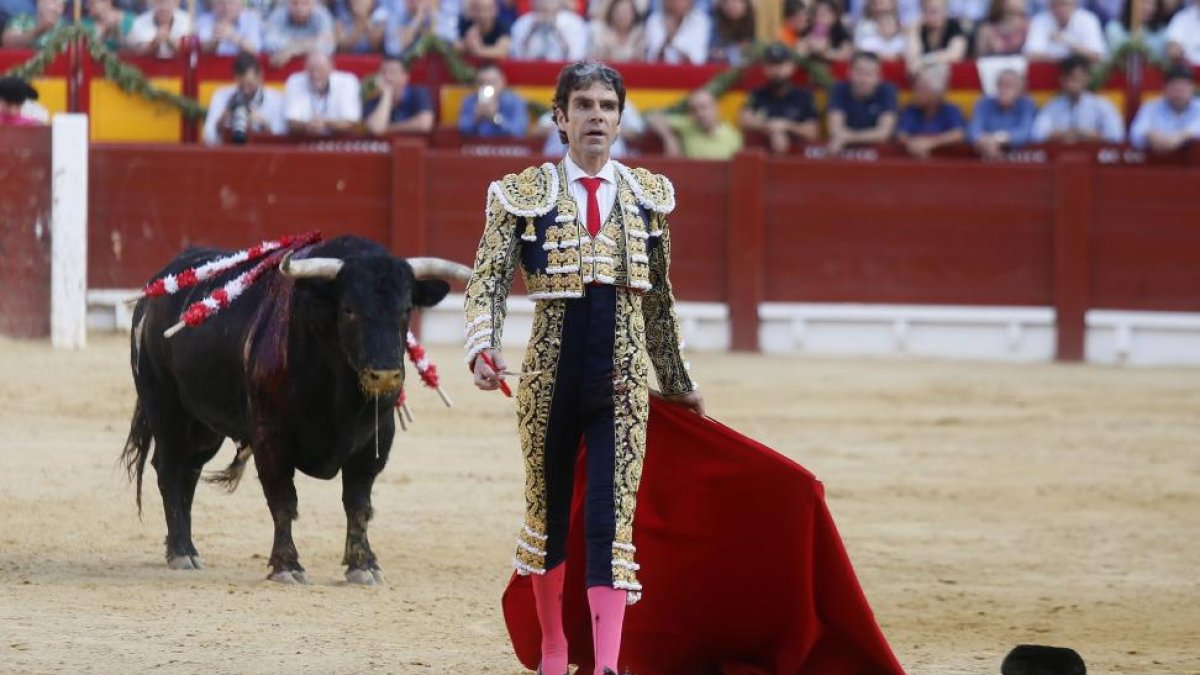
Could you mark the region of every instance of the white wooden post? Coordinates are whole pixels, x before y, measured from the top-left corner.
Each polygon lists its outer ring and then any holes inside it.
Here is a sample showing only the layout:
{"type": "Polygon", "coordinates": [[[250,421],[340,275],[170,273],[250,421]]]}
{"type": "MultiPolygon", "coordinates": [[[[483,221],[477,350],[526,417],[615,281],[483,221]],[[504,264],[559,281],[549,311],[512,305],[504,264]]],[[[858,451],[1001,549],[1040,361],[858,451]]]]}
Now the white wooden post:
{"type": "Polygon", "coordinates": [[[52,163],[51,342],[54,348],[78,349],[86,346],[87,308],[86,303],[87,262],[88,148],[88,123],[86,114],[56,114],[52,123],[52,163]]]}

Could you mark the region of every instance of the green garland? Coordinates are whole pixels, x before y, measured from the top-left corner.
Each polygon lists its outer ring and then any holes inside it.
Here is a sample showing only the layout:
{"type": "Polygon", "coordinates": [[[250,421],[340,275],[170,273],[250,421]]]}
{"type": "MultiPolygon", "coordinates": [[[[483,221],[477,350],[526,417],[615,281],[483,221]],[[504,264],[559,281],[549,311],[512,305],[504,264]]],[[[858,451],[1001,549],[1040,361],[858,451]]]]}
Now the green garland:
{"type": "Polygon", "coordinates": [[[124,62],[86,28],[78,25],[67,25],[56,29],[48,36],[38,53],[25,62],[9,69],[4,74],[31,80],[40,77],[54,60],[66,50],[71,41],[78,38],[83,40],[89,54],[101,67],[106,78],[114,83],[124,92],[155,103],[164,104],[178,109],[185,118],[196,119],[204,117],[206,109],[195,100],[153,86],[139,68],[124,62]]]}
{"type": "Polygon", "coordinates": [[[1162,63],[1155,59],[1145,42],[1139,37],[1134,37],[1120,46],[1104,61],[1094,66],[1089,83],[1090,90],[1098,90],[1106,84],[1114,71],[1118,69],[1124,70],[1131,56],[1138,55],[1148,64],[1158,70],[1162,70],[1162,63]]]}

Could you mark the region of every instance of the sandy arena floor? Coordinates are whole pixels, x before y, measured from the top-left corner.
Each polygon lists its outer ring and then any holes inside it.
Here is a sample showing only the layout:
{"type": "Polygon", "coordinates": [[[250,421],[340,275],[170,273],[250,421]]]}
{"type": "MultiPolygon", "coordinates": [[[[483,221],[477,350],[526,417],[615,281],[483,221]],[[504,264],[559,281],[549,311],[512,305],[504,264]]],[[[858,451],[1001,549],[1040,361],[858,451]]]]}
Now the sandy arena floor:
{"type": "MultiPolygon", "coordinates": [[[[1006,650],[1022,642],[1072,646],[1082,652],[1091,673],[1200,673],[1200,372],[1059,366],[1007,366],[932,362],[840,361],[701,354],[692,358],[713,415],[794,457],[825,481],[832,510],[877,616],[902,663],[914,674],[997,673],[1006,650]]],[[[249,478],[233,496],[201,484],[195,514],[196,542],[209,566],[202,572],[172,572],[164,566],[162,511],[152,472],[148,472],[145,516],[138,520],[131,488],[116,466],[134,400],[125,338],[101,336],[81,353],[53,353],[44,343],[0,342],[0,673],[167,673],[519,673],[498,610],[521,503],[520,465],[508,399],[471,390],[455,349],[431,349],[459,406],[449,412],[428,392],[414,392],[417,425],[404,437],[376,488],[372,540],[390,582],[383,588],[348,587],[339,564],[344,534],[339,482],[301,478],[297,543],[313,585],[284,588],[264,580],[272,529],[258,482],[249,478]]],[[[228,446],[209,467],[222,467],[233,455],[228,446]]]]}

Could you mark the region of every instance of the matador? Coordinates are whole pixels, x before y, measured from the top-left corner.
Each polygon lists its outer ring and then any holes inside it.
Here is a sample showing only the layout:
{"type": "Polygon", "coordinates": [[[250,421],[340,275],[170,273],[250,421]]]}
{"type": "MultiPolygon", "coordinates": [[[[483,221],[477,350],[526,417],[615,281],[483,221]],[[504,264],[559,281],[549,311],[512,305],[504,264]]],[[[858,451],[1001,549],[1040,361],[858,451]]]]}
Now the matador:
{"type": "Polygon", "coordinates": [[[479,389],[496,390],[508,371],[500,349],[506,302],[515,270],[520,266],[529,296],[535,303],[532,333],[525,355],[516,400],[519,433],[526,469],[524,522],[518,533],[514,565],[519,574],[531,575],[542,639],[540,673],[555,675],[568,672],[567,645],[562,626],[563,571],[575,466],[581,439],[586,447],[585,541],[587,592],[592,622],[596,674],[616,673],[625,607],[641,598],[633,520],[646,443],[651,363],[662,395],[703,415],[703,402],[682,355],[681,331],[668,274],[671,246],[667,218],[675,206],[674,188],[666,177],[611,160],[609,150],[618,135],[626,91],[620,74],[600,63],[574,63],[559,74],[554,101],[555,121],[569,152],[559,163],[531,167],[489,185],[485,226],[466,293],[466,358],[479,389]]]}

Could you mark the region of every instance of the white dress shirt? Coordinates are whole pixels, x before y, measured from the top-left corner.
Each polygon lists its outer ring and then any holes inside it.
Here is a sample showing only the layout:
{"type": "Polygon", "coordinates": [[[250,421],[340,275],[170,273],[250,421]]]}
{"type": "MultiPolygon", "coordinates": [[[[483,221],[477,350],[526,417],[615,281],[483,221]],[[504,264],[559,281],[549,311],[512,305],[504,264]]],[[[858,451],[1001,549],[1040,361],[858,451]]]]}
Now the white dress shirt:
{"type": "Polygon", "coordinates": [[[1031,19],[1023,51],[1027,55],[1037,55],[1057,60],[1065,58],[1073,52],[1068,44],[1079,45],[1097,53],[1103,58],[1107,55],[1107,46],[1101,25],[1097,17],[1088,10],[1080,8],[1075,10],[1065,27],[1060,28],[1056,18],[1049,10],[1037,14],[1031,19]],[[1054,41],[1050,38],[1061,31],[1063,41],[1054,41]]]}
{"type": "MultiPolygon", "coordinates": [[[[580,224],[587,226],[587,213],[588,191],[578,179],[590,176],[581,168],[567,154],[564,158],[569,193],[576,203],[578,211],[580,224]]],[[[616,193],[616,186],[615,167],[610,159],[595,176],[602,179],[597,192],[597,200],[600,212],[600,223],[601,227],[607,220],[615,203],[616,193]]]]}
{"type": "MultiPolygon", "coordinates": [[[[139,15],[132,24],[126,39],[132,46],[139,47],[145,45],[153,40],[157,34],[158,28],[154,21],[154,11],[150,10],[139,15]]],[[[169,33],[171,40],[179,40],[191,33],[191,23],[188,13],[182,10],[174,10],[172,22],[169,33]]],[[[170,56],[174,53],[170,48],[161,44],[156,55],[162,57],[170,56]]]]}
{"type": "Polygon", "coordinates": [[[326,121],[344,121],[357,122],[361,121],[361,103],[359,82],[356,76],[348,72],[335,71],[331,73],[328,88],[324,95],[316,93],[311,87],[309,78],[306,72],[301,71],[293,74],[287,79],[284,90],[284,102],[285,116],[288,121],[308,122],[319,116],[326,121]]]}

